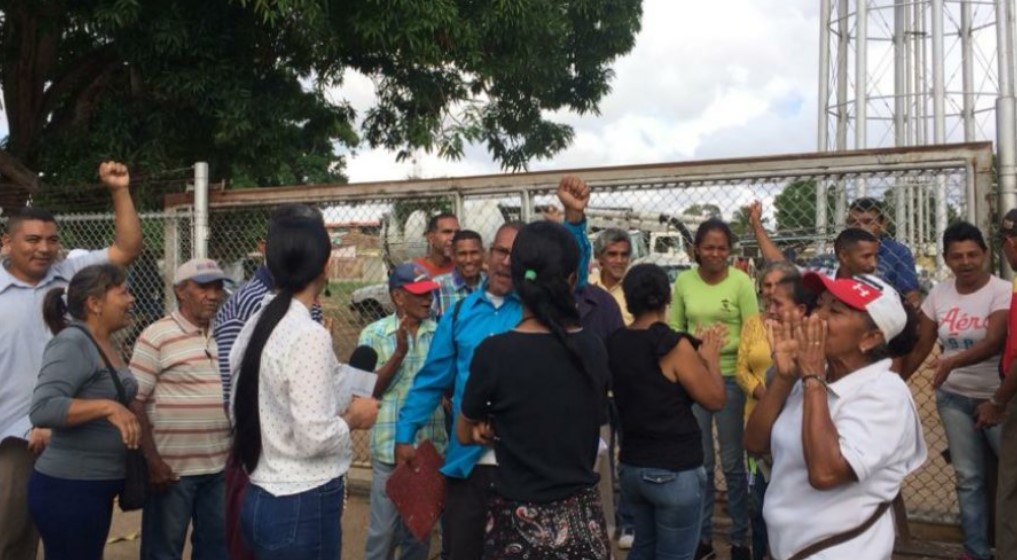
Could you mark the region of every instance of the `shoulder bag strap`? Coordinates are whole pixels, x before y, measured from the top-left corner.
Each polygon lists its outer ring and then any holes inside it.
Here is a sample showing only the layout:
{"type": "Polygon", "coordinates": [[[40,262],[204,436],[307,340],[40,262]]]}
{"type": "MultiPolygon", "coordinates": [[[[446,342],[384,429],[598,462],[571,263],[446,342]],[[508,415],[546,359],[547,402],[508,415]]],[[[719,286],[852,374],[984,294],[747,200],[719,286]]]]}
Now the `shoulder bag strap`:
{"type": "Polygon", "coordinates": [[[69,325],[83,332],[90,341],[95,347],[108,370],[117,392],[119,401],[125,406],[130,405],[127,401],[126,392],[119,378],[117,371],[103,350],[92,336],[90,332],[85,328],[79,325],[69,325]]]}
{"type": "Polygon", "coordinates": [[[851,540],[859,536],[865,532],[888,510],[893,501],[882,502],[876,509],[875,512],[860,525],[848,531],[825,538],[809,546],[792,556],[789,560],[804,560],[820,552],[851,540]]]}

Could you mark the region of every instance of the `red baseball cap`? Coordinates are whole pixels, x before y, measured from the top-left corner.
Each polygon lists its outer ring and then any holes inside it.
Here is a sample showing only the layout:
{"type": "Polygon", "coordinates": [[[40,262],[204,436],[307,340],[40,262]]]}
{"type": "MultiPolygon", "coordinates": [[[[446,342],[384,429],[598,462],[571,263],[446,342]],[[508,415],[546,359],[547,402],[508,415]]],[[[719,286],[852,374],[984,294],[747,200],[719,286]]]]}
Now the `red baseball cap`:
{"type": "Polygon", "coordinates": [[[847,278],[833,278],[817,272],[807,272],[803,278],[803,284],[810,290],[818,294],[828,290],[835,298],[854,309],[866,312],[883,334],[886,341],[893,339],[903,331],[907,321],[907,315],[897,291],[879,277],[867,273],[847,278]]]}
{"type": "Polygon", "coordinates": [[[414,295],[422,295],[432,291],[438,289],[439,285],[433,281],[427,272],[422,266],[412,263],[404,263],[397,266],[392,272],[389,278],[389,290],[400,288],[414,295]]]}

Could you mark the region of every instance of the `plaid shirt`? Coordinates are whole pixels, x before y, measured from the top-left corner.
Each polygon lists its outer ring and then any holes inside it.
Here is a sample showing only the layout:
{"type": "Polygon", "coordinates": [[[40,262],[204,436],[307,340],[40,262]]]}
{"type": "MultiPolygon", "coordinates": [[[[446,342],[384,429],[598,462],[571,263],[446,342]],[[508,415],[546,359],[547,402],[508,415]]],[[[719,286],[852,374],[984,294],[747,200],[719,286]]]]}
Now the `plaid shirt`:
{"type": "Polygon", "coordinates": [[[440,286],[435,292],[435,296],[432,305],[432,316],[438,319],[451,309],[460,300],[471,294],[477,287],[481,285],[486,278],[486,274],[482,272],[481,273],[479,282],[473,287],[469,287],[456,268],[452,272],[434,277],[433,280],[440,286]]]}
{"type": "MultiPolygon", "coordinates": [[[[386,464],[394,464],[395,433],[398,416],[415,377],[425,362],[437,324],[431,320],[425,320],[418,329],[416,338],[410,337],[408,343],[408,351],[382,398],[376,422],[371,431],[371,446],[373,459],[386,464]]],[[[399,318],[394,314],[368,325],[361,333],[358,344],[369,346],[377,352],[379,369],[391,358],[396,349],[396,334],[399,324],[399,318]]],[[[438,407],[429,421],[417,434],[416,443],[430,439],[438,452],[443,454],[447,443],[443,409],[438,407]]]]}

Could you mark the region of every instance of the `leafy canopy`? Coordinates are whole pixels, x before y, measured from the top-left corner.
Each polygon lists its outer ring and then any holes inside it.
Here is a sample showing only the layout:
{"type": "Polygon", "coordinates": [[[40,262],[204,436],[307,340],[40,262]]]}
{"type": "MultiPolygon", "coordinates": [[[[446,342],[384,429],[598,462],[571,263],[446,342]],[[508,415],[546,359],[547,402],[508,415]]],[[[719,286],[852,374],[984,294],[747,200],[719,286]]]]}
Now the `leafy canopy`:
{"type": "Polygon", "coordinates": [[[143,174],[209,160],[213,179],[227,176],[238,187],[342,181],[342,151],[365,146],[395,149],[405,158],[416,148],[459,159],[469,143],[482,144],[505,169],[521,169],[532,159],[551,157],[570,143],[573,129],[552,119],[557,112],[595,113],[613,78],[609,64],[632,48],[642,14],[639,0],[103,0],[0,0],[0,81],[11,132],[0,150],[0,192],[38,192],[37,172],[46,186],[92,181],[99,158],[121,158],[143,174]],[[351,69],[368,75],[377,84],[378,102],[360,116],[342,98],[343,78],[351,69]]]}

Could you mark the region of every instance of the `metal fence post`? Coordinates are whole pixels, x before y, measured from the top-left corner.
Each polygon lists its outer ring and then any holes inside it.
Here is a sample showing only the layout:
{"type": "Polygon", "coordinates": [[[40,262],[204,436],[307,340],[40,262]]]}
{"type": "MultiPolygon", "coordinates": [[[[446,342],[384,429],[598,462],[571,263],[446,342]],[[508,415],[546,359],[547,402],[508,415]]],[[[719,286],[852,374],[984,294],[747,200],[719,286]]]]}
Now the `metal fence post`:
{"type": "Polygon", "coordinates": [[[207,258],[207,249],[209,229],[208,184],[208,164],[204,162],[197,162],[194,167],[194,201],[193,242],[192,252],[194,258],[207,258]]]}

